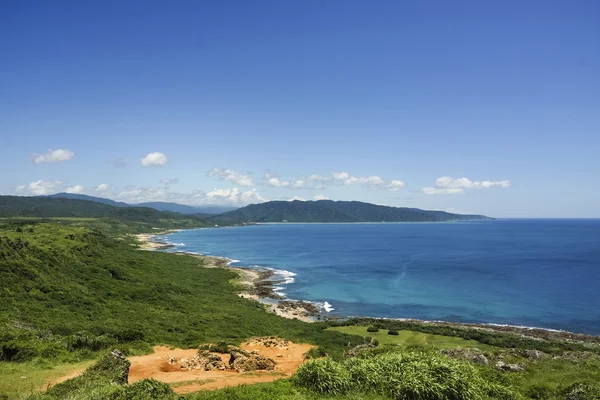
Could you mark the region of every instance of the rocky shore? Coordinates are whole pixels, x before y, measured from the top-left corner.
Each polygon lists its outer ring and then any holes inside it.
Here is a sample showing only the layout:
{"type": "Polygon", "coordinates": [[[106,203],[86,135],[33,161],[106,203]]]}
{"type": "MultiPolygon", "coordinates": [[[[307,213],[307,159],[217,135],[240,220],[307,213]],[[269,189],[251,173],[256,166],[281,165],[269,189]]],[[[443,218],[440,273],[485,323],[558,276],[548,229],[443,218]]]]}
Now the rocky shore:
{"type": "MultiPolygon", "coordinates": [[[[321,317],[319,308],[313,304],[305,301],[287,300],[275,290],[276,285],[284,283],[284,279],[278,279],[274,271],[266,269],[253,269],[230,266],[231,261],[227,258],[212,256],[208,256],[184,252],[173,252],[173,254],[188,256],[201,260],[204,268],[224,268],[237,272],[240,278],[234,283],[240,287],[239,297],[257,301],[264,305],[266,310],[285,318],[301,320],[305,322],[314,322],[321,317]]],[[[153,234],[139,234],[135,236],[140,243],[140,250],[155,251],[169,249],[176,246],[157,240],[155,235],[163,235],[176,231],[167,231],[153,234]]]]}

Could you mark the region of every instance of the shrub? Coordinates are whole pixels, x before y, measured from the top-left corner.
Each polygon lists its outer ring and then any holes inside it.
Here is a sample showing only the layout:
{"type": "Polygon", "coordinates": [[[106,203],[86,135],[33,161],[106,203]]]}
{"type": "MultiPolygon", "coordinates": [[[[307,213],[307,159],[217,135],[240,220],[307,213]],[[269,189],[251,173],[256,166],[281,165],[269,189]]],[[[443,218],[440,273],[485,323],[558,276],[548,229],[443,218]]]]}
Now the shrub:
{"type": "Polygon", "coordinates": [[[152,379],[145,379],[123,387],[125,388],[118,395],[114,397],[114,400],[147,400],[162,399],[164,400],[177,398],[176,394],[168,384],[152,379]]]}
{"type": "Polygon", "coordinates": [[[203,344],[198,347],[198,351],[200,352],[207,351],[226,354],[230,352],[229,346],[226,342],[222,341],[220,341],[215,344],[203,344]]]}
{"type": "Polygon", "coordinates": [[[103,349],[115,344],[115,340],[113,340],[105,336],[95,336],[87,332],[79,332],[73,335],[72,335],[67,338],[67,347],[69,351],[85,349],[95,351],[103,349]]]}
{"type": "Polygon", "coordinates": [[[370,333],[374,332],[378,332],[380,330],[376,327],[374,326],[370,326],[367,328],[367,332],[371,332],[370,333]]]}
{"type": "Polygon", "coordinates": [[[578,383],[571,386],[565,390],[564,389],[565,400],[600,400],[600,384],[597,383],[591,384],[578,383]]]}
{"type": "Polygon", "coordinates": [[[527,397],[538,400],[543,400],[547,399],[552,398],[554,394],[554,390],[546,386],[537,385],[529,388],[526,393],[527,397]]]}
{"type": "Polygon", "coordinates": [[[309,361],[301,365],[294,377],[294,382],[298,385],[319,393],[333,395],[337,395],[346,393],[350,387],[351,383],[349,374],[342,364],[333,361],[329,359],[318,359],[309,361]]]}
{"type": "Polygon", "coordinates": [[[434,351],[418,350],[397,352],[397,350],[366,358],[357,357],[346,360],[343,364],[327,360],[311,361],[301,366],[294,379],[297,384],[322,394],[335,395],[349,391],[378,394],[394,399],[459,400],[506,400],[519,399],[518,395],[509,388],[490,381],[481,375],[476,367],[464,361],[451,359],[434,351]]]}
{"type": "Polygon", "coordinates": [[[396,330],[389,330],[388,333],[388,335],[392,335],[397,336],[399,335],[399,332],[396,330]]]}
{"type": "Polygon", "coordinates": [[[306,354],[305,352],[305,359],[315,359],[325,357],[327,356],[327,352],[320,347],[310,349],[306,354]]]}
{"type": "Polygon", "coordinates": [[[114,334],[115,338],[121,343],[126,342],[140,341],[144,339],[144,333],[140,331],[134,330],[123,330],[114,334]]]}

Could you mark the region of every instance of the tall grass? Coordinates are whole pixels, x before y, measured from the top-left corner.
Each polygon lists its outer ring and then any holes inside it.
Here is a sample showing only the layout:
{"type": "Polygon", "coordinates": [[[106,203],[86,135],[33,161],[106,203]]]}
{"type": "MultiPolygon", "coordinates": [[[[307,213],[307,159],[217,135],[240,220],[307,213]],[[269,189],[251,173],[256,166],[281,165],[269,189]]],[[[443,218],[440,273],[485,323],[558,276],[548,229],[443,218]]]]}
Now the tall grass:
{"type": "Polygon", "coordinates": [[[353,392],[363,392],[379,394],[392,399],[413,400],[505,400],[520,399],[519,395],[510,388],[491,381],[482,376],[476,367],[466,362],[451,359],[434,351],[419,349],[383,353],[367,358],[354,358],[341,362],[324,359],[310,361],[301,366],[293,379],[297,385],[321,394],[337,395],[353,392]]]}

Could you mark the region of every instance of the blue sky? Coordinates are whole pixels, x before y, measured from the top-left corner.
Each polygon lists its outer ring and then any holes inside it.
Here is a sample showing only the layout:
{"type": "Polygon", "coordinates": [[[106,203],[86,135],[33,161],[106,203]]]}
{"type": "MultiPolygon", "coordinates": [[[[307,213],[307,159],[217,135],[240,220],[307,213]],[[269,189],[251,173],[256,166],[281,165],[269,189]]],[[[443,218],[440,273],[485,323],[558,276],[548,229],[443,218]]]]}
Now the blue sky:
{"type": "Polygon", "coordinates": [[[479,213],[500,217],[600,217],[600,22],[600,3],[594,0],[558,1],[222,1],[57,1],[53,2],[13,0],[0,4],[0,194],[39,195],[67,190],[127,201],[175,201],[188,204],[242,204],[266,200],[300,198],[368,201],[380,204],[479,213]]]}

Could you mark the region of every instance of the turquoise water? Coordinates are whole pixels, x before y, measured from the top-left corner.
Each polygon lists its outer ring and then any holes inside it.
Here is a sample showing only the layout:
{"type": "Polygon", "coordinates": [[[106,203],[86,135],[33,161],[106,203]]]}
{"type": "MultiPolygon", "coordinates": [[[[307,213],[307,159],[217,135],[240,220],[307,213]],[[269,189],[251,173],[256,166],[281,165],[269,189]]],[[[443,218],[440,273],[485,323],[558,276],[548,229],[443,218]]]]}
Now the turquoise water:
{"type": "Polygon", "coordinates": [[[493,323],[532,326],[600,334],[600,220],[498,220],[488,221],[444,223],[382,224],[277,224],[183,231],[166,237],[168,241],[181,244],[175,250],[223,256],[233,259],[236,266],[261,266],[275,269],[288,282],[278,287],[288,298],[313,301],[325,306],[333,316],[364,316],[493,323]]]}

